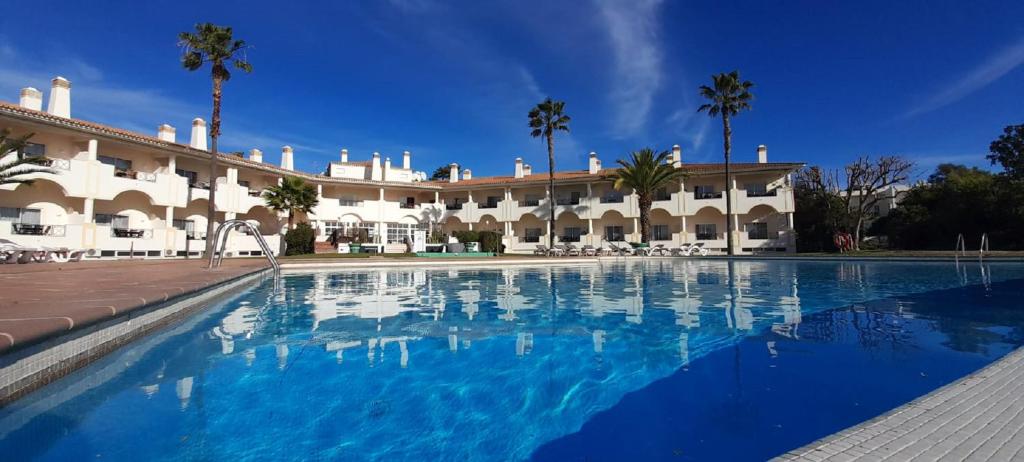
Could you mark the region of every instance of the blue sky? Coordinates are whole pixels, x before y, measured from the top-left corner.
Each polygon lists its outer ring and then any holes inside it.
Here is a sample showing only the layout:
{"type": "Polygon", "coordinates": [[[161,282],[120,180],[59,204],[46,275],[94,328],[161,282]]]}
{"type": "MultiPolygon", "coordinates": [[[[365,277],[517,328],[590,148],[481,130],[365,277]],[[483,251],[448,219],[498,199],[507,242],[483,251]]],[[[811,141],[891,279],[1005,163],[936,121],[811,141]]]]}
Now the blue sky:
{"type": "Polygon", "coordinates": [[[922,175],[942,161],[984,166],[987,146],[1007,124],[1024,122],[1024,2],[892,1],[824,2],[495,1],[479,2],[415,0],[331,2],[121,2],[46,2],[8,0],[6,10],[20,13],[0,16],[0,99],[16,101],[18,89],[29,84],[46,91],[50,77],[63,74],[73,82],[72,113],[78,117],[149,133],[162,123],[171,123],[186,142],[191,118],[209,116],[209,73],[188,73],[181,68],[175,34],[203,21],[233,25],[237,36],[251,43],[252,75],[236,74],[225,88],[222,150],[262,149],[267,159],[277,163],[281,145],[293,145],[300,170],[320,171],[345,146],[353,159],[367,159],[374,150],[396,159],[409,148],[415,169],[428,170],[455,160],[480,175],[511,175],[514,157],[521,156],[538,171],[547,170],[543,143],[528,136],[526,112],[547,95],[566,101],[573,132],[556,140],[558,170],[585,168],[587,152],[596,150],[607,165],[634,148],[682,146],[688,162],[719,161],[722,146],[720,121],[695,112],[700,103],[696,88],[714,73],[736,69],[755,84],[753,110],[734,120],[735,160],[754,160],[756,144],[768,144],[770,160],[838,166],[860,154],[901,154],[916,160],[922,175]]]}

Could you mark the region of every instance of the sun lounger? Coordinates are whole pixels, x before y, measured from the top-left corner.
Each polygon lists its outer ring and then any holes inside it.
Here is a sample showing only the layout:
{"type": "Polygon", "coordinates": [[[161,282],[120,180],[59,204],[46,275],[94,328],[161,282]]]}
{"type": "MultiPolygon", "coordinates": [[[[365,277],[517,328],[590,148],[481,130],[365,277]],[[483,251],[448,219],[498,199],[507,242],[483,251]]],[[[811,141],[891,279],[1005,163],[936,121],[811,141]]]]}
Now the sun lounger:
{"type": "Polygon", "coordinates": [[[535,249],[533,253],[536,255],[548,255],[549,253],[549,249],[544,245],[538,244],[535,249]]]}
{"type": "Polygon", "coordinates": [[[671,253],[670,249],[663,244],[658,244],[650,248],[649,255],[657,255],[666,256],[671,253]]]}
{"type": "Polygon", "coordinates": [[[554,246],[552,250],[556,250],[556,255],[560,256],[564,256],[571,255],[569,248],[565,245],[558,245],[554,246]]]}
{"type": "Polygon", "coordinates": [[[569,245],[565,246],[566,250],[566,254],[570,256],[580,256],[581,252],[579,248],[572,244],[567,244],[569,245]]]}
{"type": "Polygon", "coordinates": [[[590,245],[584,245],[581,250],[582,255],[585,256],[594,256],[598,255],[599,249],[596,248],[590,245]]]}
{"type": "Polygon", "coordinates": [[[703,247],[705,243],[701,242],[697,242],[699,243],[685,244],[681,245],[678,249],[674,249],[673,252],[674,254],[682,256],[690,256],[695,255],[706,256],[710,254],[709,250],[703,247]]]}

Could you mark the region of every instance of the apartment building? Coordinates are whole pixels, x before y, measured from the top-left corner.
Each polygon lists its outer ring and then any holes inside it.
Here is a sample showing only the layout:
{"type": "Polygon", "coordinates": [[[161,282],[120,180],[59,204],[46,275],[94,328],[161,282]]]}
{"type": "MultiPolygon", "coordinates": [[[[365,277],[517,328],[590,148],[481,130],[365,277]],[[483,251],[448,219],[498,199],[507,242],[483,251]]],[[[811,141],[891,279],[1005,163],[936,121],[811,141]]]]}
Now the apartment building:
{"type": "MultiPolygon", "coordinates": [[[[32,175],[33,185],[0,185],[0,237],[22,244],[91,249],[91,258],[174,258],[203,255],[210,183],[217,182],[215,222],[238,218],[254,224],[273,249],[277,249],[286,224],[285,216],[269,209],[261,197],[262,191],[285,176],[296,176],[316,185],[320,203],[308,216],[297,217],[312,224],[322,242],[336,229],[364,229],[371,242],[363,247],[379,252],[404,252],[406,239],[419,229],[447,233],[459,230],[488,230],[501,232],[508,252],[530,252],[553,232],[557,242],[600,246],[606,241],[639,241],[639,209],[633,192],[615,190],[596,153],[590,153],[588,170],[556,172],[554,194],[547,187],[548,173],[536,173],[519,158],[509,165],[509,176],[473,177],[471,169],[453,166],[449,181],[428,181],[424,172],[413,170],[408,150],[392,159],[376,152],[364,159],[350,159],[347,149],[320,174],[294,170],[294,149],[282,146],[280,166],[266,163],[260,150],[253,149],[246,154],[220,154],[219,172],[210,178],[207,123],[198,117],[192,121],[188,141],[179,140],[174,126],[162,124],[150,136],[71,117],[71,83],[60,76],[53,80],[45,110],[41,90],[23,88],[18,104],[0,102],[0,126],[15,136],[34,133],[25,155],[46,157],[55,173],[32,175]],[[555,201],[556,224],[549,230],[549,202],[555,201]]],[[[733,163],[733,182],[726,184],[722,164],[687,163],[676,145],[670,161],[689,175],[657,194],[652,213],[652,241],[670,246],[702,241],[710,249],[723,250],[729,238],[742,253],[794,251],[792,172],[803,164],[767,162],[767,148],[758,146],[756,162],[733,163]],[[734,233],[726,236],[725,195],[732,196],[734,233]]],[[[261,254],[253,237],[233,231],[226,247],[230,257],[261,254]]]]}

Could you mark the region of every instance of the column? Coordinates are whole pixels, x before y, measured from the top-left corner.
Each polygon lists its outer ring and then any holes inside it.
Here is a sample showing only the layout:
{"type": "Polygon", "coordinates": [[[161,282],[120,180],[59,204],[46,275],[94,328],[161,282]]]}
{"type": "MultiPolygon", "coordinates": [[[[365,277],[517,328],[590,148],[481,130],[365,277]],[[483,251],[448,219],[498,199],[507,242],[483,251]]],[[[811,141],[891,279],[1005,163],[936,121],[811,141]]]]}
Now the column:
{"type": "Polygon", "coordinates": [[[169,251],[171,251],[169,256],[175,255],[176,245],[176,239],[177,229],[173,226],[174,206],[167,206],[165,209],[165,246],[164,244],[165,254],[169,251]]]}
{"type": "Polygon", "coordinates": [[[688,243],[687,218],[685,214],[681,216],[681,223],[682,227],[680,243],[688,243]]]}
{"type": "MultiPolygon", "coordinates": [[[[593,235],[594,231],[593,225],[593,221],[592,217],[587,219],[588,227],[587,242],[592,245],[595,244],[593,235]]],[[[588,198],[590,191],[590,186],[588,183],[588,198]]]]}

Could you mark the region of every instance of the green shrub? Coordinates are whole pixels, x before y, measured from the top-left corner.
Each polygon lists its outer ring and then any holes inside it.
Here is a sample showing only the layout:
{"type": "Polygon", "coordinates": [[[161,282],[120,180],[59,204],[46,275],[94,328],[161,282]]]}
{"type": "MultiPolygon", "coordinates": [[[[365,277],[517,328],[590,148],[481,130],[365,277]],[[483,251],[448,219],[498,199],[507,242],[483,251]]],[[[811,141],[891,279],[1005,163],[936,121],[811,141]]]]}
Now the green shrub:
{"type": "Polygon", "coordinates": [[[452,236],[456,238],[459,242],[464,244],[470,242],[479,242],[479,233],[475,231],[453,231],[452,236]]]}
{"type": "Polygon", "coordinates": [[[480,242],[480,250],[483,252],[501,252],[501,244],[502,234],[494,231],[456,231],[451,234],[461,243],[476,242],[480,242]]]}
{"type": "Polygon", "coordinates": [[[306,222],[301,222],[295,226],[295,228],[288,231],[285,236],[286,249],[285,255],[293,255],[310,254],[314,253],[314,241],[315,237],[313,228],[306,222]]]}

